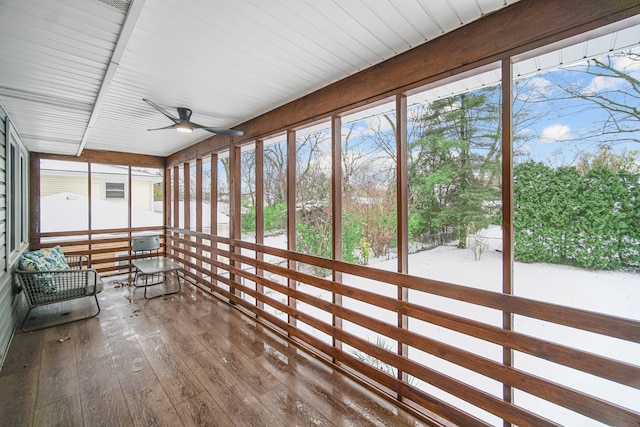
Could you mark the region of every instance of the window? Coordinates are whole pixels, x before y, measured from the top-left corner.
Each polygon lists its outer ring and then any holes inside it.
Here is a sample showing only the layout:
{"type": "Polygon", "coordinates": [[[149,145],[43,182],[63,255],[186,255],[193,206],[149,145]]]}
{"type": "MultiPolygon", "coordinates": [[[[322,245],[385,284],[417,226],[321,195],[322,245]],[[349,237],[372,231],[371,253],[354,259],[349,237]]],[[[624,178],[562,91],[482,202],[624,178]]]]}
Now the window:
{"type": "Polygon", "coordinates": [[[163,213],[164,209],[163,202],[164,195],[163,180],[163,176],[164,170],[156,168],[147,168],[131,167],[131,198],[132,202],[131,217],[131,227],[163,226],[163,213]]]}
{"type": "MultiPolygon", "coordinates": [[[[640,49],[607,50],[591,58],[584,58],[585,47],[567,46],[559,51],[523,58],[513,64],[520,74],[515,83],[514,112],[529,111],[528,117],[537,117],[535,121],[514,118],[514,134],[524,137],[514,141],[514,212],[513,216],[514,254],[513,293],[517,296],[639,321],[638,299],[633,297],[640,277],[640,230],[638,226],[640,169],[639,130],[637,123],[637,70],[640,63],[640,49]],[[564,58],[562,66],[539,70],[541,64],[558,57],[564,58]]],[[[516,314],[513,325],[513,331],[638,366],[639,345],[516,314]]],[[[563,384],[599,399],[614,399],[617,405],[636,408],[640,397],[638,392],[580,371],[514,351],[514,368],[547,379],[563,378],[563,384]]],[[[590,420],[517,389],[514,393],[514,403],[564,425],[586,425],[590,420]]],[[[590,46],[612,46],[611,35],[590,41],[590,46]]],[[[624,40],[621,33],[612,40],[624,40]]]]}
{"type": "MultiPolygon", "coordinates": [[[[353,112],[342,117],[341,143],[342,193],[342,260],[365,265],[385,259],[389,260],[397,258],[397,238],[396,149],[396,134],[395,129],[396,115],[394,102],[387,102],[359,111],[353,112]]],[[[397,269],[397,262],[383,264],[392,270],[397,269]]]]}
{"type": "Polygon", "coordinates": [[[28,154],[11,122],[7,119],[6,130],[7,139],[6,146],[6,183],[7,189],[6,210],[7,214],[6,233],[7,269],[16,262],[21,252],[27,249],[28,243],[28,209],[26,196],[28,188],[25,170],[28,154]]]}
{"type": "Polygon", "coordinates": [[[89,230],[89,180],[87,163],[45,159],[39,159],[40,179],[40,231],[44,233],[53,232],[89,230]]]}
{"type": "MultiPolygon", "coordinates": [[[[328,258],[332,258],[332,210],[331,187],[332,178],[331,135],[331,122],[324,122],[296,131],[296,188],[296,235],[295,250],[307,254],[328,258]]],[[[316,270],[312,272],[322,277],[326,272],[322,270],[316,270]]],[[[299,268],[304,269],[300,264],[299,268]]]]}
{"type": "Polygon", "coordinates": [[[92,163],[89,165],[91,190],[90,201],[90,210],[91,230],[120,229],[130,227],[129,191],[130,175],[129,166],[103,163],[92,163]]]}
{"type": "Polygon", "coordinates": [[[106,182],[105,185],[105,199],[125,199],[125,184],[116,182],[106,182]]]}

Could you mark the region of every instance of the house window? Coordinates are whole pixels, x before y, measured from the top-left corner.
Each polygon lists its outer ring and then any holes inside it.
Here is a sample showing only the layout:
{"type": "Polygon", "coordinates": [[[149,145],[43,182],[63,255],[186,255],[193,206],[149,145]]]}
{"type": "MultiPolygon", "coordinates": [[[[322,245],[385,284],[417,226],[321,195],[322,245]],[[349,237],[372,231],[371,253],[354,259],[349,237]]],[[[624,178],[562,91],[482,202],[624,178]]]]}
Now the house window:
{"type": "Polygon", "coordinates": [[[25,167],[28,154],[11,122],[7,119],[6,128],[6,183],[7,189],[6,210],[7,215],[6,226],[6,246],[7,266],[8,270],[18,258],[21,252],[28,247],[28,226],[27,183],[25,167]]]}
{"type": "Polygon", "coordinates": [[[105,199],[125,199],[125,183],[111,182],[107,182],[105,190],[105,199]]]}
{"type": "Polygon", "coordinates": [[[16,225],[19,220],[17,213],[18,206],[15,202],[17,199],[17,191],[18,183],[13,171],[15,171],[16,159],[16,148],[14,144],[10,142],[9,149],[10,152],[8,157],[9,163],[8,168],[10,175],[9,185],[10,189],[10,193],[9,226],[8,234],[9,249],[12,253],[16,248],[17,240],[17,236],[14,231],[17,229],[16,225]]]}

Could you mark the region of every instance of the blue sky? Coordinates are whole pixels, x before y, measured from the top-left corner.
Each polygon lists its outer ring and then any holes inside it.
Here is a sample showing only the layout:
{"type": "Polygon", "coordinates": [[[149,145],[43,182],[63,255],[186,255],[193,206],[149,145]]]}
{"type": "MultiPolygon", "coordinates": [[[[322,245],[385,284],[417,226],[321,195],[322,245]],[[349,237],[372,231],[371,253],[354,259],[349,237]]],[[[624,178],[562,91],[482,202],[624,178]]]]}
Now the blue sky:
{"type": "MultiPolygon", "coordinates": [[[[516,134],[530,138],[522,149],[534,160],[547,163],[556,162],[571,163],[577,151],[585,150],[590,151],[597,149],[598,144],[609,144],[617,153],[625,148],[629,150],[640,150],[640,144],[632,142],[621,142],[622,138],[634,138],[640,141],[640,133],[610,135],[598,138],[585,138],[586,135],[592,135],[602,129],[609,117],[606,109],[597,107],[591,102],[577,98],[565,99],[566,95],[558,87],[573,84],[583,94],[606,93],[626,105],[633,105],[639,101],[627,94],[632,93],[630,85],[622,80],[608,77],[593,76],[585,73],[586,61],[569,67],[549,71],[521,80],[519,84],[524,84],[531,89],[523,95],[533,96],[533,101],[527,105],[535,113],[545,113],[541,117],[529,126],[515,129],[516,134]]],[[[636,78],[640,78],[640,61],[634,61],[624,57],[614,57],[611,64],[617,69],[622,70],[636,78]]],[[[606,56],[599,58],[606,63],[606,56]]],[[[635,124],[636,129],[640,128],[640,124],[635,124]]]]}

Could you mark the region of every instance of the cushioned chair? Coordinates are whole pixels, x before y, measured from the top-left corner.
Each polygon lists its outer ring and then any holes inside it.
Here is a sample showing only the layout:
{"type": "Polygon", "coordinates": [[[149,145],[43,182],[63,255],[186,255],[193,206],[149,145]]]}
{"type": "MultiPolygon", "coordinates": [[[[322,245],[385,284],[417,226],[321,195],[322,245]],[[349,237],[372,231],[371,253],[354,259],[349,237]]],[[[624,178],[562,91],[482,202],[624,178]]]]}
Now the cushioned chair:
{"type": "MultiPolygon", "coordinates": [[[[97,296],[104,288],[103,282],[95,269],[87,268],[88,260],[86,256],[72,255],[73,256],[64,255],[60,246],[52,248],[26,252],[21,256],[18,269],[15,274],[19,284],[25,295],[28,309],[20,328],[25,332],[36,330],[41,328],[25,330],[25,324],[32,310],[37,307],[80,298],[91,297],[95,300],[95,307],[87,316],[54,324],[58,325],[97,316],[100,312],[100,307],[97,296]]],[[[47,325],[43,327],[55,326],[47,325]]]]}

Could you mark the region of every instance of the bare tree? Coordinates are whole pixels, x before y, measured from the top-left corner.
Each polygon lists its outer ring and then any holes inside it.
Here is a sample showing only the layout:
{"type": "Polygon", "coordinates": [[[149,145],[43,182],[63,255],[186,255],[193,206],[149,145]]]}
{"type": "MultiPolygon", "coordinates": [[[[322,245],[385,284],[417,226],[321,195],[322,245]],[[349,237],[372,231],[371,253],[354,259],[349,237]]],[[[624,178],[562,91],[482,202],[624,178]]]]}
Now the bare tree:
{"type": "Polygon", "coordinates": [[[329,141],[329,135],[320,131],[302,135],[296,142],[296,209],[297,213],[296,224],[296,241],[299,250],[306,253],[326,257],[331,257],[331,172],[330,152],[323,151],[323,145],[329,141]]]}
{"type": "MultiPolygon", "coordinates": [[[[365,253],[371,250],[376,257],[387,255],[397,234],[395,183],[396,171],[395,127],[393,115],[386,114],[375,117],[367,121],[367,128],[364,134],[352,134],[355,123],[350,125],[342,140],[343,193],[343,212],[351,220],[343,222],[343,237],[346,251],[359,249],[361,261],[365,263],[368,257],[365,253]]],[[[354,254],[344,254],[347,259],[354,254]]]]}
{"type": "Polygon", "coordinates": [[[376,257],[388,255],[389,251],[397,236],[396,195],[395,188],[391,185],[383,187],[373,182],[369,184],[358,187],[358,197],[354,198],[348,207],[349,211],[353,212],[363,226],[363,237],[366,243],[371,249],[376,257]]]}
{"type": "MultiPolygon", "coordinates": [[[[241,191],[243,199],[248,196],[249,206],[255,206],[256,173],[255,168],[255,150],[251,150],[242,152],[240,158],[240,169],[241,191]]],[[[243,202],[247,202],[244,199],[243,202]]]]}
{"type": "Polygon", "coordinates": [[[286,144],[283,142],[269,145],[264,148],[264,190],[265,202],[269,205],[274,206],[279,203],[284,203],[286,200],[287,182],[286,167],[287,169],[286,144]]]}
{"type": "Polygon", "coordinates": [[[595,123],[593,130],[578,136],[581,140],[590,140],[602,145],[627,142],[640,143],[640,92],[640,81],[631,73],[640,63],[640,52],[634,51],[626,51],[612,54],[603,59],[596,58],[588,60],[587,68],[574,67],[567,70],[573,73],[594,77],[586,88],[578,79],[572,79],[563,83],[559,87],[563,95],[553,97],[552,100],[573,99],[580,99],[588,102],[588,106],[583,108],[597,109],[605,113],[602,119],[595,123]]]}
{"type": "Polygon", "coordinates": [[[341,154],[343,187],[343,191],[348,192],[352,184],[351,181],[353,177],[357,174],[362,165],[362,159],[364,156],[362,149],[363,140],[361,139],[352,140],[352,136],[354,127],[356,123],[351,123],[348,128],[347,132],[343,137],[341,154]]]}
{"type": "Polygon", "coordinates": [[[203,201],[207,202],[211,202],[211,171],[209,170],[204,170],[203,172],[202,193],[203,201]]]}
{"type": "Polygon", "coordinates": [[[326,184],[327,179],[330,179],[329,173],[330,169],[330,153],[323,152],[323,144],[328,141],[329,136],[322,132],[316,132],[304,135],[296,141],[296,188],[297,199],[304,202],[325,200],[329,195],[328,188],[326,184]]]}

